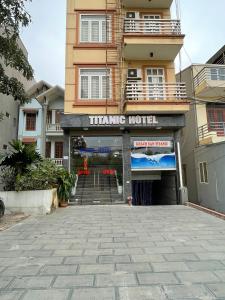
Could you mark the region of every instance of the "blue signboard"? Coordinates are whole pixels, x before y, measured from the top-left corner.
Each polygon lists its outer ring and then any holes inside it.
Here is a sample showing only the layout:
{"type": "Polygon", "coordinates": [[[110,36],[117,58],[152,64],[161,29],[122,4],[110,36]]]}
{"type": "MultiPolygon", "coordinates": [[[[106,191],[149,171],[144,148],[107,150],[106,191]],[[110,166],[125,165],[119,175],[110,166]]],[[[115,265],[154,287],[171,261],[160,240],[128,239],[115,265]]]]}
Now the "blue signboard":
{"type": "Polygon", "coordinates": [[[132,170],[176,170],[176,157],[175,153],[163,154],[148,155],[141,153],[132,153],[131,156],[131,166],[132,170]]]}

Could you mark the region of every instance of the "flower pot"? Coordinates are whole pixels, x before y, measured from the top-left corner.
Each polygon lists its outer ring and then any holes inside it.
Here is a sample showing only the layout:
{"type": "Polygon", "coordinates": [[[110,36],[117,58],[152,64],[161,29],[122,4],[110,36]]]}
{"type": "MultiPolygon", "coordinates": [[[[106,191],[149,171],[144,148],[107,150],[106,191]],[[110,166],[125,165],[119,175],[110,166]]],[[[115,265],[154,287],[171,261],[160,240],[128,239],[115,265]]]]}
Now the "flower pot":
{"type": "Polygon", "coordinates": [[[61,202],[60,201],[59,206],[63,208],[63,207],[67,207],[68,206],[68,202],[61,202]]]}

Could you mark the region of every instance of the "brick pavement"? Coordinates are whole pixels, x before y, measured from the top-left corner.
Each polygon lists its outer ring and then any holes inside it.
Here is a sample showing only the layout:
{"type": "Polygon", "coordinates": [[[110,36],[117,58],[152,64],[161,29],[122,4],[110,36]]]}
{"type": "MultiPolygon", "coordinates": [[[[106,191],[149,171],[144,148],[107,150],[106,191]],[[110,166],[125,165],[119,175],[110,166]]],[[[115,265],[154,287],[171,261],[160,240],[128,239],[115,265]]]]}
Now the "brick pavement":
{"type": "Polygon", "coordinates": [[[216,218],[194,209],[181,206],[147,207],[107,206],[87,206],[85,207],[72,207],[61,209],[49,216],[30,218],[5,231],[0,233],[0,300],[9,300],[49,300],[115,300],[206,299],[225,299],[225,221],[216,218]]]}

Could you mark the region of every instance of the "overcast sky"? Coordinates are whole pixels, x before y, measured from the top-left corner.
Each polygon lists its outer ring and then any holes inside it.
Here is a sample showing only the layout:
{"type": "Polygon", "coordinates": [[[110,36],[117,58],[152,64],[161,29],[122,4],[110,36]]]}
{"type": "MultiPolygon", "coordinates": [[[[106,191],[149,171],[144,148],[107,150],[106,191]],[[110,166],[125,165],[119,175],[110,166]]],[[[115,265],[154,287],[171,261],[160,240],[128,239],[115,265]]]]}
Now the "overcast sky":
{"type": "MultiPolygon", "coordinates": [[[[29,53],[29,59],[35,71],[35,76],[36,80],[44,80],[53,85],[58,84],[64,86],[65,41],[66,19],[66,0],[32,0],[32,3],[28,5],[28,10],[32,17],[32,23],[29,28],[23,29],[21,36],[24,43],[29,53]]],[[[181,11],[182,31],[186,36],[183,50],[182,51],[182,69],[192,63],[204,63],[218,50],[225,44],[225,0],[180,0],[181,11]]],[[[173,15],[176,16],[175,10],[173,5],[173,15]]]]}

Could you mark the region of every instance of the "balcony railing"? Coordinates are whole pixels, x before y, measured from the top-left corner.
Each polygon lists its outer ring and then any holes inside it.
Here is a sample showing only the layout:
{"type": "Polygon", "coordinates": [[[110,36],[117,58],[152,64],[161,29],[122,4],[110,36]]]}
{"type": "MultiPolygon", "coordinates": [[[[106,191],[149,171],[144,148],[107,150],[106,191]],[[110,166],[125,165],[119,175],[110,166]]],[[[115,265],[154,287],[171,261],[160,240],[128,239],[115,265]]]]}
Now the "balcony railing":
{"type": "Polygon", "coordinates": [[[48,125],[47,123],[47,131],[50,132],[62,132],[63,131],[60,125],[61,124],[53,124],[49,123],[48,125]]]}
{"type": "Polygon", "coordinates": [[[218,136],[225,136],[225,122],[210,122],[209,124],[205,124],[201,126],[198,128],[198,132],[199,140],[202,140],[206,138],[211,136],[214,131],[217,135],[218,136]]]}
{"type": "Polygon", "coordinates": [[[58,166],[63,166],[63,159],[61,158],[53,158],[55,159],[50,159],[58,166]]]}
{"type": "Polygon", "coordinates": [[[225,81],[225,67],[223,66],[217,67],[219,66],[211,67],[207,67],[209,66],[205,67],[194,77],[194,82],[195,88],[199,86],[203,82],[207,80],[216,81],[225,81]]]}
{"type": "Polygon", "coordinates": [[[124,31],[125,33],[129,33],[145,35],[181,35],[181,25],[180,20],[162,19],[153,20],[145,19],[125,19],[124,26],[124,31]]]}
{"type": "Polygon", "coordinates": [[[148,101],[148,100],[152,101],[157,100],[155,101],[168,100],[183,100],[187,98],[186,93],[186,85],[183,83],[162,83],[154,84],[146,82],[129,80],[126,84],[125,95],[125,100],[128,101],[148,101]]]}

